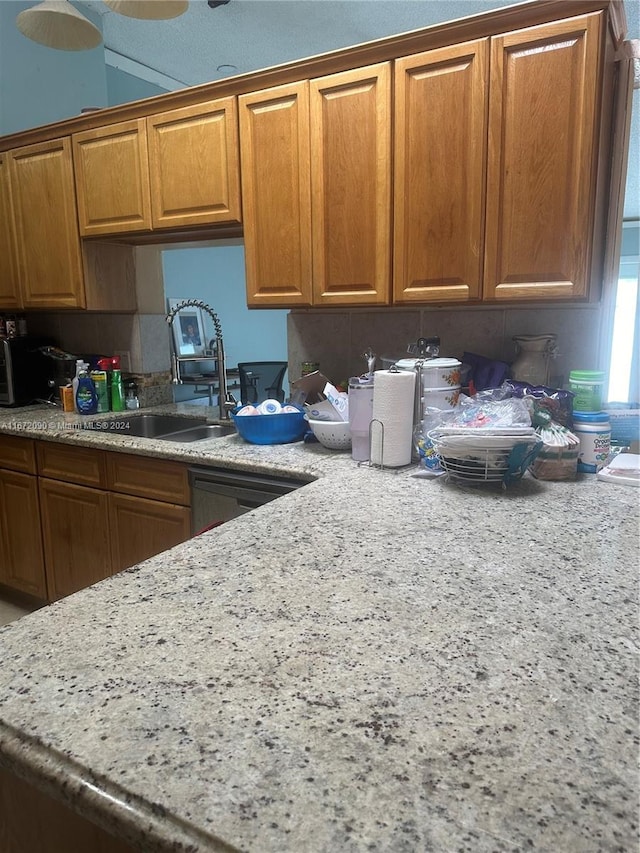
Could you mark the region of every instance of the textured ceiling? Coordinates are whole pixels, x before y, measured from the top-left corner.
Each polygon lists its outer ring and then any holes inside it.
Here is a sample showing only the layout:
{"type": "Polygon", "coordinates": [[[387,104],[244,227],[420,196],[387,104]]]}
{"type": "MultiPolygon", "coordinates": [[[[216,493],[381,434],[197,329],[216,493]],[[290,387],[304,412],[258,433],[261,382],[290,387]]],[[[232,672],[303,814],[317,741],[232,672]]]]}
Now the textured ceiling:
{"type": "Polygon", "coordinates": [[[217,70],[218,66],[235,66],[234,74],[240,74],[399,33],[513,4],[513,0],[232,0],[226,5],[212,10],[204,0],[192,0],[185,15],[166,21],[142,21],[111,12],[105,4],[96,0],[81,0],[77,4],[101,16],[105,46],[174,79],[184,85],[195,85],[227,76],[228,72],[217,70]]]}

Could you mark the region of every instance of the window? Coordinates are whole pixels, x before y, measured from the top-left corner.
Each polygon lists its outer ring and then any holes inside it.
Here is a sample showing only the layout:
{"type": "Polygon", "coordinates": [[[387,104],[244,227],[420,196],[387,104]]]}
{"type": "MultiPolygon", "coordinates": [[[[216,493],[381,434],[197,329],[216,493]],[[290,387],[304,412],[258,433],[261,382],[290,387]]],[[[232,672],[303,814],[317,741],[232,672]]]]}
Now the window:
{"type": "Polygon", "coordinates": [[[608,402],[621,403],[640,403],[638,351],[640,342],[640,320],[639,309],[640,305],[639,282],[640,252],[640,221],[624,221],[623,226],[619,275],[616,289],[609,368],[608,402]]]}

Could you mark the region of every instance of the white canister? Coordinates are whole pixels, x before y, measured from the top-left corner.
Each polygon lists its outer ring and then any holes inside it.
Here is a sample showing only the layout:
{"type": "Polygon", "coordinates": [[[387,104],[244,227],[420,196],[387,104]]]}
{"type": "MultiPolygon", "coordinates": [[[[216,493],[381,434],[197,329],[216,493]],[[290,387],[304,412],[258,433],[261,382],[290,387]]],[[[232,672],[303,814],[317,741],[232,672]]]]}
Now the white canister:
{"type": "Polygon", "coordinates": [[[606,412],[573,412],[573,432],[580,441],[580,448],[577,466],[578,472],[589,473],[596,473],[604,466],[610,454],[611,432],[609,417],[606,412]]]}
{"type": "Polygon", "coordinates": [[[455,358],[443,357],[429,359],[419,359],[411,358],[398,360],[395,365],[401,370],[415,370],[420,365],[423,390],[439,390],[443,388],[459,388],[461,379],[460,374],[461,362],[455,358]]]}
{"type": "Polygon", "coordinates": [[[422,398],[421,398],[423,413],[429,408],[444,410],[455,407],[457,405],[460,392],[460,385],[456,387],[444,387],[440,388],[424,389],[422,398]]]}
{"type": "Polygon", "coordinates": [[[461,377],[460,376],[461,362],[454,358],[446,358],[442,357],[423,361],[421,368],[422,382],[422,386],[425,392],[430,389],[436,390],[440,390],[447,387],[452,388],[460,388],[461,377]]]}

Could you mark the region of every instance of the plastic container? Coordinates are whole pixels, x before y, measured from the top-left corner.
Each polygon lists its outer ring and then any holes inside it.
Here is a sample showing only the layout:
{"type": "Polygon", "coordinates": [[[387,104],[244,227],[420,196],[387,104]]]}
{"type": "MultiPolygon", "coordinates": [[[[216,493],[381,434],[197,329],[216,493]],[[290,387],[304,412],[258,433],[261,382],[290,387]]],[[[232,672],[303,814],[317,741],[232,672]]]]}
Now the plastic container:
{"type": "Polygon", "coordinates": [[[581,370],[570,371],[569,381],[570,391],[574,393],[573,408],[574,412],[586,412],[599,413],[602,409],[603,388],[605,379],[605,373],[601,371],[581,370]]]}
{"type": "Polygon", "coordinates": [[[610,454],[611,434],[611,428],[608,414],[604,412],[574,412],[572,432],[580,439],[580,447],[577,466],[578,472],[587,473],[595,473],[604,467],[610,454]]]}
{"type": "Polygon", "coordinates": [[[80,370],[75,398],[76,402],[76,408],[79,414],[88,415],[97,413],[98,403],[98,399],[94,382],[89,375],[86,367],[80,370]]]}
{"type": "Polygon", "coordinates": [[[351,440],[352,455],[353,461],[368,461],[370,453],[369,429],[373,414],[373,395],[374,385],[373,380],[362,381],[360,377],[350,377],[348,390],[349,412],[349,424],[351,440]]]}
{"type": "Polygon", "coordinates": [[[298,411],[267,415],[253,415],[239,416],[234,411],[231,415],[238,433],[246,442],[261,445],[283,444],[302,440],[308,428],[303,411],[298,411]]]}
{"type": "Polygon", "coordinates": [[[98,400],[97,409],[97,413],[104,413],[109,411],[109,406],[108,383],[107,372],[103,370],[91,371],[90,375],[95,385],[98,400]]]}

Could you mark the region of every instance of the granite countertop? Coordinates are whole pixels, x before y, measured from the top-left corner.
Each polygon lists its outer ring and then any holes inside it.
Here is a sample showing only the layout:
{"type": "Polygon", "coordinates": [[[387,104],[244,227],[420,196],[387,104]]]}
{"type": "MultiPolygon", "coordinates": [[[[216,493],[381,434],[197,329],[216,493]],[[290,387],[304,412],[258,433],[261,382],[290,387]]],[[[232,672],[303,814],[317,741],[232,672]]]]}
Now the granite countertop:
{"type": "MultiPolygon", "coordinates": [[[[466,487],[415,477],[416,470],[386,471],[354,464],[348,455],[302,444],[258,449],[228,438],[201,443],[217,448],[158,450],[177,459],[193,454],[234,465],[306,472],[315,482],[0,630],[0,762],[145,851],[172,849],[308,853],[372,851],[630,851],[638,845],[638,490],[582,475],[575,482],[549,483],[527,478],[503,491],[494,486],[466,487]]],[[[109,441],[90,436],[67,436],[66,441],[109,441]]]]}

